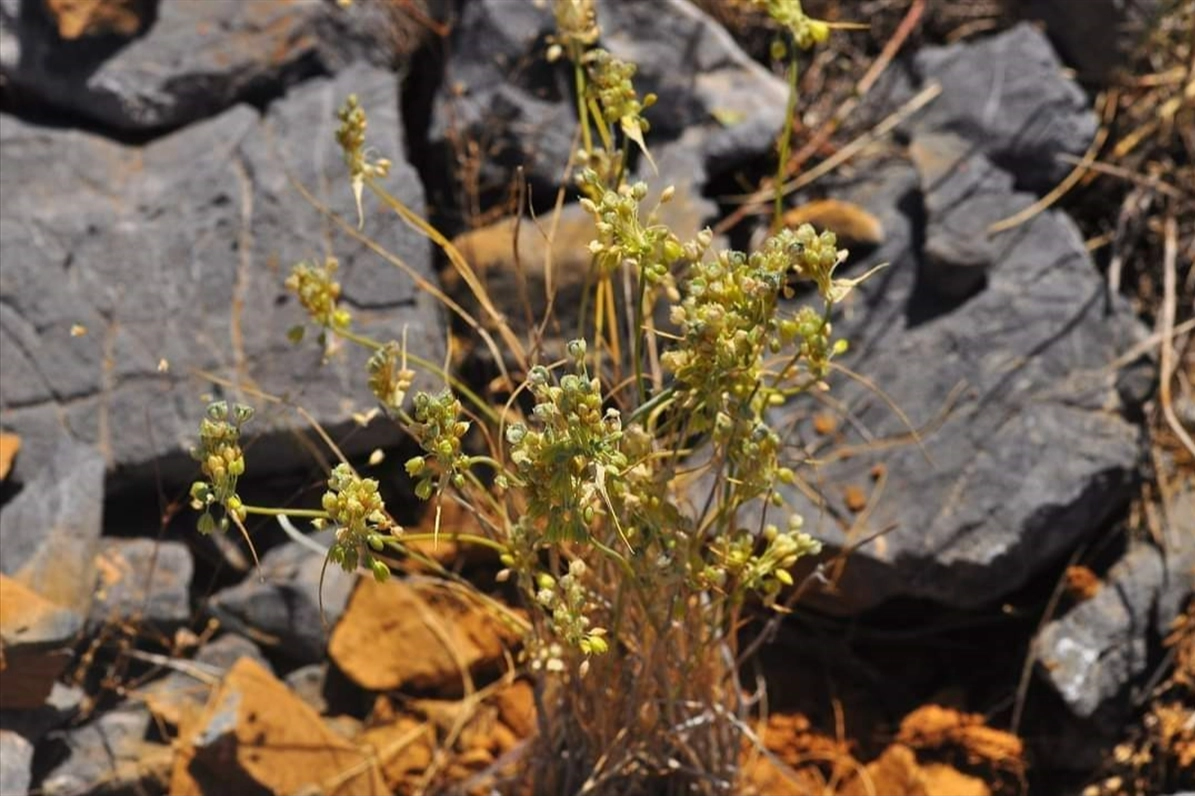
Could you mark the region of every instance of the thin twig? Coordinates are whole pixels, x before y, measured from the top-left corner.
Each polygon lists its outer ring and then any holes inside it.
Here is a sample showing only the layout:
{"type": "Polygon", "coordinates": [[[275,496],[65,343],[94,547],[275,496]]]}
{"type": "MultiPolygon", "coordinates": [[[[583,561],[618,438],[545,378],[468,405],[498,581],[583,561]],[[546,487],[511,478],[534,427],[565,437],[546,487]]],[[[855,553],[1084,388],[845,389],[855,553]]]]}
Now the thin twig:
{"type": "Polygon", "coordinates": [[[1176,309],[1177,224],[1174,216],[1172,212],[1165,218],[1164,227],[1165,233],[1163,263],[1163,302],[1159,319],[1160,331],[1162,339],[1161,352],[1161,378],[1159,399],[1164,417],[1171,429],[1191,455],[1195,457],[1195,442],[1176,416],[1172,403],[1171,382],[1176,367],[1174,350],[1171,343],[1174,332],[1176,309]]]}

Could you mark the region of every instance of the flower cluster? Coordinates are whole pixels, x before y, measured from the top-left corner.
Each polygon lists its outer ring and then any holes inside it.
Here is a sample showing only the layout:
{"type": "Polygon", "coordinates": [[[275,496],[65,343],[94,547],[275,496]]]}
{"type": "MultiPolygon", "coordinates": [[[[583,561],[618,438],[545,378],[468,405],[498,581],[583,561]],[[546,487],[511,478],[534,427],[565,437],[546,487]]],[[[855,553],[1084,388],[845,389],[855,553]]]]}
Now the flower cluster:
{"type": "Polygon", "coordinates": [[[227,529],[230,516],[242,523],[247,514],[243,504],[236,491],[238,478],[245,472],[245,459],[239,442],[241,426],[253,416],[253,409],[236,403],[230,411],[227,402],[221,401],[210,404],[200,425],[200,442],[191,452],[192,457],[200,463],[200,469],[206,479],[193,482],[190,492],[192,508],[202,510],[197,529],[204,534],[227,529]],[[221,506],[225,514],[217,521],[211,512],[214,506],[221,506]]]}
{"type": "Polygon", "coordinates": [[[536,602],[547,611],[552,631],[568,645],[579,650],[585,655],[600,655],[607,652],[606,629],[599,627],[591,627],[591,621],[586,614],[587,606],[590,602],[590,594],[583,581],[588,569],[582,560],[574,559],[569,564],[568,571],[557,580],[547,573],[540,573],[537,578],[536,602]]]}
{"type": "Polygon", "coordinates": [[[589,378],[585,365],[585,342],[576,339],[567,345],[574,362],[574,373],[565,374],[556,385],[548,370],[542,366],[533,367],[528,376],[528,386],[536,402],[532,412],[533,429],[518,422],[506,429],[506,441],[511,445],[510,458],[525,488],[528,514],[546,524],[545,537],[548,542],[589,540],[598,515],[610,507],[611,495],[620,496],[622,475],[629,462],[619,447],[623,436],[620,412],[613,408],[603,410],[600,380],[589,378]]]}
{"type": "Polygon", "coordinates": [[[817,234],[808,224],[795,231],[783,230],[750,256],[734,251],[721,251],[714,258],[693,263],[681,303],[673,308],[670,319],[682,332],[682,343],[661,357],[662,364],[675,375],[681,409],[693,414],[689,422],[693,433],[708,434],[731,463],[742,499],[766,491],[775,477],[781,439],[764,421],[764,412],[771,403],[783,401],[799,368],[804,368],[815,382],[825,374],[832,356],[842,351],[845,345],[830,339],[829,306],[845,297],[856,281],[833,279],[833,271],[845,254],[837,250],[833,233],[817,234]],[[815,283],[826,305],[825,313],[804,306],[791,315],[781,312],[778,299],[789,292],[787,283],[790,273],[815,283]],[[768,370],[764,355],[787,351],[792,353],[778,373],[768,370]]]}
{"type": "Polygon", "coordinates": [[[350,174],[350,182],[356,201],[359,219],[359,224],[363,224],[362,195],[365,178],[380,177],[388,176],[392,163],[388,158],[371,159],[370,154],[365,145],[365,135],[367,128],[367,120],[366,115],[355,94],[350,94],[344,106],[338,113],[340,124],[336,132],[336,139],[342,150],[344,158],[350,174]]]}
{"type": "Polygon", "coordinates": [[[322,507],[336,527],[336,541],[329,550],[328,559],[348,572],[354,571],[359,563],[370,569],[378,581],[385,581],[390,575],[389,567],[382,561],[373,557],[372,553],[381,551],[384,546],[384,537],[396,528],[387,513],[379,492],[379,484],[375,479],[361,478],[348,464],[340,463],[333,469],[328,481],[328,491],[322,496],[322,507]]]}
{"type": "Polygon", "coordinates": [[[415,488],[416,495],[422,500],[428,500],[435,487],[432,470],[427,459],[435,460],[450,478],[454,486],[463,488],[470,458],[463,451],[462,439],[470,427],[469,422],[459,420],[463,405],[448,388],[433,396],[422,391],[414,396],[414,422],[411,426],[412,432],[428,456],[416,456],[407,461],[405,467],[410,476],[419,480],[415,488]]]}
{"type": "Polygon", "coordinates": [[[590,78],[586,86],[587,94],[595,101],[606,124],[618,123],[625,136],[636,144],[642,152],[647,153],[644,135],[651,127],[642,113],[656,102],[657,98],[654,94],[645,95],[641,101],[631,81],[637,70],[635,65],[622,61],[604,49],[596,48],[584,54],[582,61],[590,78]]]}
{"type": "Polygon", "coordinates": [[[755,5],[766,10],[769,16],[789,31],[798,47],[803,50],[809,50],[814,46],[827,40],[829,36],[830,28],[826,22],[809,17],[804,11],[799,0],[753,0],[755,5]]]}
{"type": "Polygon", "coordinates": [[[547,57],[549,61],[554,61],[566,53],[571,58],[597,42],[601,33],[598,23],[594,0],[556,0],[554,7],[556,33],[551,36],[547,57]]]}
{"type": "MultiPolygon", "coordinates": [[[[647,194],[647,185],[641,182],[620,186],[618,190],[606,189],[597,172],[587,168],[579,174],[578,183],[584,195],[579,204],[594,217],[597,236],[588,246],[600,270],[609,274],[622,265],[628,265],[649,284],[662,286],[669,293],[675,295],[675,285],[670,273],[671,264],[687,255],[701,256],[695,251],[689,252],[667,226],[660,224],[645,224],[640,217],[640,206],[647,194]]],[[[660,201],[670,201],[672,192],[666,190],[660,201]]]]}
{"type": "Polygon", "coordinates": [[[351,313],[337,305],[341,292],[341,285],[333,278],[339,266],[336,258],[328,256],[323,265],[304,263],[297,264],[285,282],[285,287],[296,295],[311,319],[322,327],[334,329],[347,329],[351,322],[351,313]]]}
{"type": "Polygon", "coordinates": [[[400,411],[405,401],[406,395],[415,377],[415,372],[406,366],[405,350],[397,342],[391,341],[376,351],[368,361],[368,384],[375,397],[392,413],[400,411]]]}
{"type": "Polygon", "coordinates": [[[753,592],[762,596],[765,605],[773,605],[782,588],[794,585],[790,569],[802,556],[818,554],[821,550],[821,543],[802,531],[803,520],[798,514],[790,517],[787,531],[782,532],[772,523],[765,527],[763,537],[766,544],[762,553],[756,553],[759,541],[756,533],[741,528],[733,538],[721,540],[714,550],[716,558],[705,567],[701,575],[701,583],[723,589],[753,592]]]}

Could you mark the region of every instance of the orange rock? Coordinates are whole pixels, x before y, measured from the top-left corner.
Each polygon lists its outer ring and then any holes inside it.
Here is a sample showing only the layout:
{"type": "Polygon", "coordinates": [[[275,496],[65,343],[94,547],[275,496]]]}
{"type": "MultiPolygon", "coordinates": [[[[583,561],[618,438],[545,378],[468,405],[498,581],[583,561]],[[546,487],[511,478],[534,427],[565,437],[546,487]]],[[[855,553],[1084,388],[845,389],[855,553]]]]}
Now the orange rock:
{"type": "Polygon", "coordinates": [[[368,729],[357,737],[357,745],[371,755],[378,765],[389,786],[397,793],[411,791],[413,778],[422,774],[431,763],[436,739],[434,731],[428,724],[407,716],[401,716],[388,724],[368,729]]]}
{"type": "Polygon", "coordinates": [[[11,469],[12,464],[21,446],[21,438],[17,435],[8,433],[0,432],[0,481],[5,480],[11,469]]]}
{"type": "Polygon", "coordinates": [[[991,791],[982,779],[965,774],[948,765],[935,762],[920,764],[913,749],[901,744],[892,744],[877,759],[866,766],[863,773],[857,773],[840,784],[836,793],[848,794],[929,795],[990,795],[991,791]]]}
{"type": "Polygon", "coordinates": [[[873,794],[910,795],[927,794],[928,785],[918,764],[914,751],[903,745],[895,744],[888,747],[876,760],[869,763],[864,769],[864,773],[857,773],[843,782],[840,792],[846,794],[873,794]]]}
{"type": "Polygon", "coordinates": [[[915,749],[932,749],[955,748],[965,756],[967,762],[974,765],[988,763],[1005,770],[1023,760],[1024,746],[1021,740],[1013,734],[988,727],[984,723],[982,715],[965,713],[954,709],[936,705],[924,705],[912,712],[902,720],[897,741],[915,749]]]}
{"type": "Polygon", "coordinates": [[[181,744],[171,782],[171,793],[213,793],[215,789],[249,793],[264,789],[277,794],[315,793],[348,795],[388,793],[375,761],[369,755],[326,726],[315,711],[258,663],[247,657],[239,660],[227,673],[221,685],[213,693],[201,717],[180,729],[181,744]]]}
{"type": "Polygon", "coordinates": [[[82,627],[82,617],[48,600],[13,578],[0,574],[0,650],[4,651],[0,664],[3,676],[0,680],[0,709],[38,708],[43,704],[57,678],[70,659],[70,651],[65,647],[82,627]]]}
{"type": "Polygon", "coordinates": [[[837,430],[838,426],[838,420],[833,414],[821,412],[823,413],[816,413],[813,417],[813,428],[816,433],[823,436],[831,434],[837,430]]]}
{"type": "Polygon", "coordinates": [[[526,681],[520,680],[497,693],[495,699],[502,722],[519,738],[529,738],[536,731],[536,711],[532,684],[526,681]]]}
{"type": "Polygon", "coordinates": [[[482,608],[444,590],[418,589],[396,578],[381,584],[371,579],[362,579],[329,641],[329,655],[349,678],[366,689],[377,691],[397,689],[437,689],[449,694],[463,694],[462,668],[472,673],[497,666],[516,637],[504,624],[482,608]]]}
{"type": "Polygon", "coordinates": [[[991,790],[981,778],[965,774],[946,764],[934,762],[929,762],[922,765],[921,769],[926,785],[925,795],[991,795],[991,790]]]}
{"type": "Polygon", "coordinates": [[[1102,584],[1098,576],[1088,567],[1081,565],[1068,566],[1065,572],[1065,588],[1069,597],[1076,603],[1088,600],[1093,597],[1100,589],[1102,584]]]}
{"type": "Polygon", "coordinates": [[[845,504],[850,511],[856,513],[863,511],[866,507],[868,502],[868,496],[865,490],[857,485],[847,485],[843,491],[843,495],[845,504]]]}
{"type": "Polygon", "coordinates": [[[812,768],[794,769],[777,760],[761,755],[757,755],[745,762],[741,777],[741,785],[744,794],[763,795],[820,794],[827,793],[824,778],[812,768]]]}
{"type": "Polygon", "coordinates": [[[140,30],[146,10],[144,0],[45,0],[47,9],[56,22],[60,36],[64,39],[71,40],[84,36],[115,34],[126,37],[134,35],[140,30]]]}
{"type": "Polygon", "coordinates": [[[938,772],[943,789],[961,788],[959,778],[979,775],[997,791],[1022,791],[1025,787],[1025,754],[1023,742],[1013,734],[986,726],[982,715],[965,713],[952,708],[929,704],[916,709],[902,720],[896,741],[916,750],[919,756],[945,762],[966,771],[968,775],[938,772]]]}
{"type": "Polygon", "coordinates": [[[884,242],[884,230],[880,220],[862,207],[850,202],[832,199],[822,199],[795,207],[785,213],[783,219],[785,226],[794,229],[805,223],[812,224],[818,232],[831,231],[837,236],[840,247],[862,246],[878,246],[884,242]]]}

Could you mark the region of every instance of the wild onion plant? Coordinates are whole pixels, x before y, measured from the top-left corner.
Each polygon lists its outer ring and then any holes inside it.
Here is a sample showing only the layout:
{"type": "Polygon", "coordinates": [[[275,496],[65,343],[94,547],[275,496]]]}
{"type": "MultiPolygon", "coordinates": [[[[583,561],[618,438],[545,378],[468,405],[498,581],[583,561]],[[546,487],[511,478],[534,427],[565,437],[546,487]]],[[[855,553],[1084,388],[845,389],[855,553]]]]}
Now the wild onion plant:
{"type": "MultiPolygon", "coordinates": [[[[857,282],[833,275],[844,256],[831,232],[780,229],[754,253],[718,250],[708,229],[685,241],[656,219],[647,183],[628,181],[628,146],[648,154],[644,113],[656,98],[638,96],[634,68],[600,47],[601,34],[592,0],[556,0],[557,30],[546,56],[568,59],[574,72],[579,133],[576,180],[583,207],[593,218],[591,299],[584,336],[571,341],[560,361],[531,362],[460,251],[383,187],[390,163],[366,150],[367,115],[354,96],[346,99],[337,132],[357,204],[366,190],[441,247],[499,334],[483,338],[507,378],[511,398],[500,406],[396,341],[374,341],[353,331],[351,313],[340,305],[335,260],[296,266],[286,283],[322,333],[371,349],[367,384],[381,406],[423,449],[405,467],[420,499],[470,506],[483,534],[438,527],[434,535],[493,548],[530,612],[519,665],[535,680],[540,723],[529,786],[538,792],[719,793],[734,792],[748,706],[739,686],[737,636],[748,600],[775,607],[782,591],[793,586],[792,565],[821,548],[794,514],[783,524],[747,525],[745,508],[754,501],[783,506],[775,486],[796,478],[768,410],[807,390],[824,390],[831,359],[846,348],[832,333],[830,315],[857,282]],[[409,394],[416,367],[442,380],[442,390],[409,394]],[[817,299],[797,306],[790,301],[795,280],[813,285],[817,299]],[[619,291],[635,300],[616,304],[619,291]]],[[[321,508],[299,512],[336,531],[327,561],[348,571],[364,568],[382,581],[416,536],[394,523],[379,497],[378,484],[342,462],[331,472],[321,508]]],[[[248,410],[211,406],[195,453],[204,475],[191,492],[205,533],[254,513],[284,511],[244,505],[235,490],[246,465],[237,440],[248,410]]],[[[782,25],[795,76],[795,52],[826,39],[826,24],[807,18],[796,0],[758,0],[782,25]]],[[[486,329],[457,304],[448,304],[477,330],[486,329]]],[[[788,138],[787,125],[778,150],[783,169],[788,138]]]]}

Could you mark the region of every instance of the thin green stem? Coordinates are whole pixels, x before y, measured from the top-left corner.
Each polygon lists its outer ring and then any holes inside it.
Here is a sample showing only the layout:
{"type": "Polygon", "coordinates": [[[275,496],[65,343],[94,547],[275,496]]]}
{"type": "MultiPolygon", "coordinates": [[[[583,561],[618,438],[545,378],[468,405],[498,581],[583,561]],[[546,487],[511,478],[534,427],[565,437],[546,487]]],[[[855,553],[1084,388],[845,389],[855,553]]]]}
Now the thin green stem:
{"type": "Polygon", "coordinates": [[[331,519],[331,517],[325,510],[309,509],[264,507],[248,505],[243,505],[244,511],[249,514],[268,516],[275,516],[302,517],[316,519],[331,519]]]}
{"type": "Polygon", "coordinates": [[[592,138],[589,125],[588,110],[585,94],[586,84],[584,68],[580,62],[581,58],[580,47],[572,46],[570,56],[574,66],[575,89],[578,108],[578,118],[580,126],[583,144],[586,153],[592,153],[592,138]]]}
{"type": "Polygon", "coordinates": [[[645,336],[643,325],[647,287],[647,281],[641,269],[637,276],[639,283],[638,295],[634,312],[633,356],[638,399],[638,405],[642,405],[647,399],[646,383],[642,360],[643,345],[645,336]]]}

